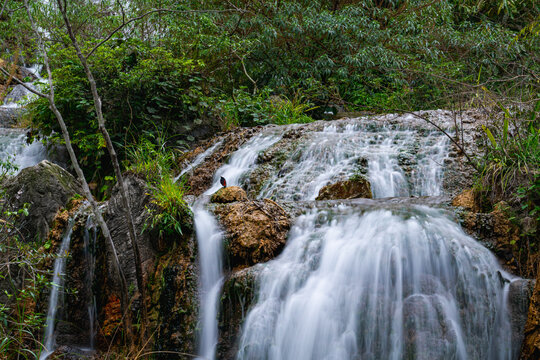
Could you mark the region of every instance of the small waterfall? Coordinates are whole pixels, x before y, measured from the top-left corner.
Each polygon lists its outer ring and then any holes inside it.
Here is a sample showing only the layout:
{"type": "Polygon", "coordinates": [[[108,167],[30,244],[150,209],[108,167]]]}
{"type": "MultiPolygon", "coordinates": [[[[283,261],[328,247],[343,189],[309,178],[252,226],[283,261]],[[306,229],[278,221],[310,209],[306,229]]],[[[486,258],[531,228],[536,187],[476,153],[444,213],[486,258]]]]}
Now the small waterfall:
{"type": "Polygon", "coordinates": [[[46,324],[43,345],[44,343],[44,348],[40,356],[39,360],[46,360],[49,355],[53,353],[55,346],[55,324],[57,312],[62,305],[61,291],[63,290],[64,282],[64,274],[74,223],[75,225],[75,217],[71,217],[69,221],[60,246],[57,253],[57,258],[55,259],[53,271],[54,271],[48,308],[46,324]]]}
{"type": "Polygon", "coordinates": [[[84,234],[84,254],[87,267],[86,275],[87,297],[87,305],[89,328],[89,338],[88,342],[89,350],[94,350],[94,341],[96,332],[95,325],[97,311],[96,306],[96,300],[92,289],[92,285],[94,280],[95,268],[95,256],[97,233],[97,227],[94,221],[93,216],[91,213],[87,219],[84,234]]]}
{"type": "MultiPolygon", "coordinates": [[[[200,280],[201,297],[200,314],[199,354],[203,360],[214,360],[218,338],[217,318],[220,294],[223,281],[222,254],[222,247],[223,237],[216,220],[205,208],[205,198],[198,199],[193,207],[195,229],[198,243],[201,282],[200,280]]],[[[260,152],[266,149],[280,139],[279,134],[264,135],[256,136],[231,155],[230,162],[217,170],[214,179],[215,183],[205,194],[211,194],[218,190],[221,186],[219,182],[220,176],[225,176],[229,185],[237,185],[244,174],[253,167],[260,152]]]]}
{"type": "Polygon", "coordinates": [[[182,170],[178,176],[174,178],[174,182],[176,182],[185,174],[195,168],[199,165],[210,155],[224,142],[220,140],[200,154],[194,159],[192,163],[191,163],[182,170]]]}
{"type": "Polygon", "coordinates": [[[8,161],[17,167],[19,171],[27,167],[33,166],[43,160],[47,159],[47,152],[45,147],[41,142],[37,140],[30,144],[27,144],[26,135],[19,130],[11,129],[4,129],[0,128],[0,161],[4,162],[8,161]]]}
{"type": "Polygon", "coordinates": [[[221,187],[219,180],[222,175],[225,179],[226,178],[228,186],[239,185],[243,176],[249,172],[253,167],[260,153],[274,144],[282,137],[277,134],[272,133],[270,134],[260,134],[255,136],[234,153],[232,154],[229,162],[218,169],[214,176],[214,185],[204,193],[207,195],[212,194],[221,187]]]}
{"type": "Polygon", "coordinates": [[[217,317],[219,297],[223,280],[222,259],[222,243],[223,239],[222,234],[215,219],[208,211],[204,209],[204,202],[200,201],[194,205],[193,209],[195,229],[198,243],[200,270],[200,291],[201,289],[200,322],[201,330],[199,336],[199,353],[201,359],[210,360],[215,358],[216,347],[218,339],[217,317]]]}
{"type": "Polygon", "coordinates": [[[263,267],[259,280],[258,301],[246,318],[238,355],[239,359],[511,359],[510,324],[505,306],[505,294],[510,276],[502,271],[491,253],[465,234],[458,226],[438,211],[422,207],[397,210],[376,210],[362,213],[350,206],[332,210],[317,210],[297,219],[283,254],[263,267]]]}
{"type": "Polygon", "coordinates": [[[285,162],[276,173],[271,174],[259,194],[259,198],[265,197],[288,201],[295,200],[315,200],[320,189],[329,183],[347,179],[356,174],[367,175],[371,182],[373,194],[375,198],[417,195],[433,195],[439,192],[440,180],[442,173],[442,163],[447,152],[448,142],[444,135],[436,132],[428,132],[421,134],[412,128],[400,126],[382,126],[366,120],[361,122],[347,121],[324,127],[323,131],[309,131],[299,142],[294,152],[285,162]],[[420,182],[427,182],[431,187],[428,193],[411,190],[411,187],[420,182]],[[422,166],[417,166],[418,161],[422,161],[422,166]],[[413,168],[418,170],[413,173],[413,168]]]}

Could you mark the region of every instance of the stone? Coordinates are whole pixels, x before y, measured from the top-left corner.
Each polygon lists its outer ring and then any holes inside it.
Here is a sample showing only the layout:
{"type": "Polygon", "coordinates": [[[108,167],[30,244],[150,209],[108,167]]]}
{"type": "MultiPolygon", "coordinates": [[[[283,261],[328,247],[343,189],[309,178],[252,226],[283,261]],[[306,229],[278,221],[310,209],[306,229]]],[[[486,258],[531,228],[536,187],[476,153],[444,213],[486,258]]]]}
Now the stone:
{"type": "Polygon", "coordinates": [[[368,180],[362,176],[357,176],[348,180],[338,182],[324,186],[319,192],[316,200],[332,200],[343,199],[366,198],[372,198],[371,186],[368,180]]]}
{"type": "Polygon", "coordinates": [[[257,279],[262,267],[258,266],[254,266],[231,273],[225,281],[223,287],[219,317],[219,337],[217,349],[217,358],[225,360],[230,360],[235,359],[237,351],[238,339],[242,324],[255,297],[258,284],[257,279]]]}
{"type": "Polygon", "coordinates": [[[237,186],[231,186],[229,187],[225,187],[221,188],[214,193],[211,197],[211,203],[228,203],[240,201],[247,201],[247,195],[245,191],[241,188],[237,186]]]}
{"type": "Polygon", "coordinates": [[[51,222],[59,209],[65,206],[74,195],[82,193],[81,185],[70,173],[58,166],[46,160],[45,160],[34,166],[23,169],[15,176],[7,179],[1,186],[5,191],[5,199],[13,211],[22,208],[25,203],[29,203],[28,216],[19,218],[16,223],[20,230],[26,240],[32,240],[36,238],[45,239],[49,231],[51,222]]]}
{"type": "Polygon", "coordinates": [[[247,266],[267,261],[278,255],[285,245],[288,232],[291,225],[289,216],[281,206],[269,199],[239,202],[219,206],[214,210],[226,232],[227,242],[226,250],[232,267],[247,266]]]}
{"type": "MultiPolygon", "coordinates": [[[[516,279],[510,283],[508,293],[508,306],[512,332],[511,335],[513,344],[522,344],[524,337],[524,330],[527,320],[529,306],[533,288],[535,284],[535,280],[523,279],[516,279]]],[[[519,349],[514,349],[516,350],[512,357],[515,359],[519,358],[519,349]]]]}
{"type": "Polygon", "coordinates": [[[540,274],[539,272],[530,301],[527,320],[524,331],[524,337],[522,346],[520,359],[527,360],[535,360],[540,358],[540,280],[540,274]]]}
{"type": "Polygon", "coordinates": [[[472,189],[468,189],[463,191],[452,199],[452,206],[465,208],[463,209],[474,212],[479,212],[481,209],[479,198],[478,194],[472,189]]]}

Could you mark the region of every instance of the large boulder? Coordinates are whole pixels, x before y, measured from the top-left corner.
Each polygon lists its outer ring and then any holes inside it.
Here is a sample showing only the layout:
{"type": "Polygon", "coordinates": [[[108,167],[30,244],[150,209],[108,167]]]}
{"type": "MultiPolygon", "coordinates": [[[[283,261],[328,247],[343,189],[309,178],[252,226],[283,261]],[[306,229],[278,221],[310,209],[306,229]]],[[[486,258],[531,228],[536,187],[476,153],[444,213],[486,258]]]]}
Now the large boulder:
{"type": "Polygon", "coordinates": [[[46,238],[50,228],[50,224],[59,209],[65,206],[70,198],[77,194],[81,194],[82,190],[79,182],[70,173],[58,166],[45,160],[34,166],[21,170],[19,174],[14,177],[8,179],[1,185],[5,192],[5,199],[11,210],[16,210],[22,208],[25,203],[29,203],[28,216],[19,219],[17,225],[25,238],[29,240],[37,238],[42,239],[46,238]]]}
{"type": "Polygon", "coordinates": [[[217,191],[211,196],[211,203],[230,203],[239,201],[243,201],[247,200],[247,195],[245,191],[241,188],[237,186],[232,186],[226,187],[221,188],[217,191]]]}
{"type": "Polygon", "coordinates": [[[371,186],[368,180],[362,176],[357,176],[348,180],[338,182],[324,186],[320,191],[316,200],[332,200],[343,199],[366,198],[372,198],[371,186]]]}
{"type": "Polygon", "coordinates": [[[283,249],[291,223],[288,215],[283,208],[273,201],[268,199],[262,200],[237,202],[216,207],[215,211],[227,234],[227,251],[231,267],[247,266],[267,261],[275,257],[283,249]]]}

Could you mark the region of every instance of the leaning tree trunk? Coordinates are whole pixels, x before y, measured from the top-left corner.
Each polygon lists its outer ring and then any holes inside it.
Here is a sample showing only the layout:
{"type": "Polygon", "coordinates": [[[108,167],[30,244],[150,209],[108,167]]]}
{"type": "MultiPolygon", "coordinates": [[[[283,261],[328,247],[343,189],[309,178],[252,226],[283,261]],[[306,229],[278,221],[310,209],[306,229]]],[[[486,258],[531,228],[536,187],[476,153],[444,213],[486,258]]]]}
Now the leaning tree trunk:
{"type": "Polygon", "coordinates": [[[134,223],[125,185],[115,149],[105,126],[105,121],[103,116],[101,100],[98,93],[96,83],[85,56],[83,55],[67,15],[66,2],[61,0],[57,0],[58,5],[68,32],[68,34],[84,69],[89,81],[100,131],[104,138],[111,160],[119,186],[126,219],[128,226],[128,232],[134,254],[137,283],[141,298],[142,321],[141,322],[141,333],[142,343],[145,344],[146,334],[146,327],[148,323],[146,291],[143,280],[142,262],[138,246],[136,232],[134,223]]]}
{"type": "Polygon", "coordinates": [[[90,203],[94,214],[104,236],[110,244],[116,270],[120,279],[121,291],[121,304],[123,315],[123,322],[129,343],[132,341],[131,330],[132,332],[131,319],[129,315],[129,308],[128,289],[125,276],[120,264],[117,252],[108,227],[95,200],[92,195],[76,156],[71,143],[70,136],[62,115],[56,106],[54,95],[54,89],[48,56],[40,35],[31,13],[27,0],[23,1],[33,30],[37,37],[39,50],[42,52],[44,63],[48,76],[48,80],[50,91],[48,95],[43,94],[30,90],[38,95],[48,99],[49,103],[49,107],[57,119],[73,166],[83,189],[84,194],[90,203]]]}

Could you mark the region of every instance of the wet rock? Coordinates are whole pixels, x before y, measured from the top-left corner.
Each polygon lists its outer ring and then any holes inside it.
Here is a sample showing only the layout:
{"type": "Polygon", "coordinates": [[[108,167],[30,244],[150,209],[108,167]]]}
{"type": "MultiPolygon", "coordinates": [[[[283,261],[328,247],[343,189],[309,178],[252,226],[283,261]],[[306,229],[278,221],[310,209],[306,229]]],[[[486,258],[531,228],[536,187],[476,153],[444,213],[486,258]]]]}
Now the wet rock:
{"type": "MultiPolygon", "coordinates": [[[[222,144],[211,154],[207,157],[201,165],[193,169],[186,183],[187,188],[189,189],[187,194],[192,195],[199,196],[210,187],[216,170],[227,161],[229,156],[253,136],[260,132],[262,127],[246,128],[236,129],[230,132],[220,136],[223,140],[222,144]]],[[[197,155],[201,153],[202,149],[196,149],[195,153],[186,155],[186,160],[194,159],[197,155]]],[[[210,140],[207,144],[213,143],[217,140],[210,140]]]]}
{"type": "Polygon", "coordinates": [[[533,290],[528,311],[528,316],[524,332],[524,336],[520,359],[528,360],[539,359],[540,357],[540,280],[539,282],[540,276],[538,276],[533,290]]]}
{"type": "Polygon", "coordinates": [[[219,331],[220,337],[218,343],[218,358],[223,360],[234,359],[237,352],[237,343],[239,339],[242,324],[254,299],[257,286],[257,277],[262,268],[258,266],[254,266],[233,273],[228,277],[223,286],[223,290],[221,298],[221,310],[219,314],[219,331]]]}
{"type": "Polygon", "coordinates": [[[247,201],[247,195],[245,191],[241,188],[237,186],[231,186],[229,187],[225,187],[220,189],[214,193],[211,197],[211,203],[229,203],[239,201],[247,201]]]}
{"type": "Polygon", "coordinates": [[[66,345],[62,345],[57,348],[48,358],[50,360],[91,360],[100,358],[95,354],[90,351],[86,351],[66,345]]]}
{"type": "Polygon", "coordinates": [[[289,217],[283,208],[273,201],[268,199],[263,200],[238,202],[219,206],[215,208],[215,212],[218,216],[220,224],[225,228],[227,235],[227,253],[232,267],[251,265],[269,260],[278,255],[285,245],[290,223],[289,217]]]}
{"type": "MultiPolygon", "coordinates": [[[[510,220],[511,217],[507,203],[501,202],[494,206],[493,212],[485,213],[467,211],[457,212],[461,219],[461,224],[465,231],[479,241],[489,249],[493,251],[509,271],[522,276],[525,275],[525,270],[520,267],[521,258],[518,243],[520,236],[520,230],[518,226],[510,220]]],[[[463,204],[477,208],[472,202],[467,203],[465,201],[463,204]]]]}
{"type": "Polygon", "coordinates": [[[330,200],[343,199],[366,198],[372,198],[371,186],[368,180],[362,176],[357,176],[351,179],[324,186],[319,192],[316,200],[330,200]]]}
{"type": "MultiPolygon", "coordinates": [[[[155,331],[155,337],[154,350],[159,351],[174,351],[186,354],[193,354],[197,353],[196,344],[196,339],[199,299],[198,292],[198,271],[196,266],[195,255],[196,247],[193,238],[189,238],[184,248],[177,247],[158,259],[156,270],[149,283],[151,302],[151,308],[149,312],[150,322],[150,331],[155,331]]],[[[156,359],[169,359],[173,358],[170,353],[157,353],[156,359]]],[[[187,359],[192,357],[174,355],[175,359],[187,359]]]]}
{"type": "Polygon", "coordinates": [[[6,192],[6,199],[11,209],[16,210],[22,208],[25,203],[29,204],[29,215],[25,217],[20,218],[17,223],[21,232],[27,240],[38,238],[44,239],[47,235],[49,231],[51,222],[60,208],[64,207],[70,198],[82,192],[79,182],[69,173],[57,165],[45,160],[34,166],[24,169],[16,176],[5,181],[2,185],[6,192]]]}
{"type": "Polygon", "coordinates": [[[9,127],[14,125],[18,122],[17,121],[21,114],[21,110],[20,108],[4,107],[0,107],[0,126],[3,127],[9,127]]]}
{"type": "MultiPolygon", "coordinates": [[[[157,244],[158,240],[155,236],[147,231],[142,232],[150,216],[148,209],[152,207],[150,192],[147,187],[145,181],[133,175],[129,175],[124,177],[126,188],[137,236],[137,242],[141,256],[144,278],[151,271],[156,257],[157,250],[153,243],[157,244]]],[[[120,263],[124,272],[129,286],[136,286],[136,281],[135,260],[131,244],[128,233],[128,227],[119,187],[117,184],[113,189],[112,194],[107,206],[106,221],[117,251],[120,263]]],[[[112,250],[108,248],[108,267],[110,270],[109,278],[115,280],[115,287],[119,288],[120,284],[116,273],[114,269],[112,250]]]]}
{"type": "MultiPolygon", "coordinates": [[[[519,279],[511,282],[508,295],[508,305],[512,331],[512,344],[522,344],[524,337],[524,329],[526,324],[530,300],[534,286],[534,280],[523,279],[519,279]]],[[[512,358],[517,359],[519,356],[519,348],[515,347],[515,352],[512,358]]]]}
{"type": "Polygon", "coordinates": [[[479,196],[473,189],[467,189],[462,192],[455,197],[452,201],[452,206],[461,207],[468,211],[477,212],[481,211],[481,206],[479,196]]]}

